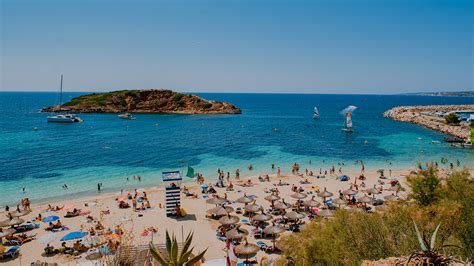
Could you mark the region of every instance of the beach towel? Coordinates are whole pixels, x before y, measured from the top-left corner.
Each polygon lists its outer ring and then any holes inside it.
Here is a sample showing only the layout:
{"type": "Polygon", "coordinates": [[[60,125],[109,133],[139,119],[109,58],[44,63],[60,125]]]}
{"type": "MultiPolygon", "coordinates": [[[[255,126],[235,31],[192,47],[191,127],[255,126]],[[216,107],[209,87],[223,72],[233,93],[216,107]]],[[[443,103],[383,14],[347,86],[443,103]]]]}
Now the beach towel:
{"type": "Polygon", "coordinates": [[[58,232],[60,232],[70,230],[68,227],[64,226],[60,228],[57,228],[50,230],[55,233],[58,232]]]}

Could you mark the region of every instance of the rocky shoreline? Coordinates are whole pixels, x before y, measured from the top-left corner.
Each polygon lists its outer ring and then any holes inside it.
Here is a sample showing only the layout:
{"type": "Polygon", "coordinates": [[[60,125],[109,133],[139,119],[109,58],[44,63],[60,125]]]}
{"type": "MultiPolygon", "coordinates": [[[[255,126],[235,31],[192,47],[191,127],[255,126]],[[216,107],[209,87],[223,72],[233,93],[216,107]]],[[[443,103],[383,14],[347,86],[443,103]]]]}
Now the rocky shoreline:
{"type": "Polygon", "coordinates": [[[393,108],[384,112],[384,116],[399,121],[413,123],[424,127],[466,140],[469,138],[470,132],[470,127],[464,124],[458,125],[448,125],[442,117],[423,114],[426,112],[436,112],[440,111],[444,112],[464,110],[474,111],[474,105],[430,105],[428,106],[401,106],[393,108]]]}
{"type": "Polygon", "coordinates": [[[41,112],[60,112],[91,113],[147,113],[170,114],[241,114],[241,109],[229,103],[225,102],[207,100],[195,95],[178,93],[170,90],[123,90],[103,93],[96,93],[79,96],[60,106],[54,106],[43,108],[41,112]]]}

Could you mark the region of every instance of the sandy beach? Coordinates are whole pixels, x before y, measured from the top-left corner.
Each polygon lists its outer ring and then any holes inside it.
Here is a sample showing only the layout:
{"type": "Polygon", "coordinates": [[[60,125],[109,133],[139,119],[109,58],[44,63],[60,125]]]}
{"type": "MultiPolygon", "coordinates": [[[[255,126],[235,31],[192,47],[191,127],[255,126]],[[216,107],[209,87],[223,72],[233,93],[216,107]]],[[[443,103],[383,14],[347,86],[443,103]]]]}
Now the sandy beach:
{"type": "MultiPolygon", "coordinates": [[[[63,225],[67,226],[70,230],[54,233],[58,238],[50,243],[57,249],[61,244],[60,238],[72,231],[82,231],[86,232],[96,225],[96,221],[100,221],[106,228],[115,229],[118,225],[125,231],[124,235],[118,239],[122,245],[142,245],[147,244],[153,239],[154,244],[164,243],[166,230],[176,234],[178,241],[190,231],[194,232],[194,243],[197,251],[208,249],[205,257],[206,261],[225,259],[226,255],[225,242],[218,240],[216,236],[216,230],[220,224],[218,220],[206,217],[206,211],[216,206],[205,203],[207,195],[201,194],[200,187],[197,183],[185,184],[192,193],[197,194],[198,198],[187,197],[181,193],[182,206],[188,215],[180,218],[166,217],[164,206],[164,187],[145,189],[152,208],[135,212],[132,208],[120,209],[116,198],[126,196],[128,192],[134,195],[134,191],[128,191],[99,194],[67,201],[51,202],[52,206],[67,206],[69,210],[76,208],[87,214],[72,218],[63,218],[67,211],[46,211],[48,204],[32,205],[33,212],[23,217],[26,221],[33,221],[40,212],[43,218],[50,215],[59,216],[63,225]],[[95,222],[87,222],[86,215],[92,216],[95,222]],[[155,234],[146,230],[152,227],[158,230],[155,234]]],[[[291,189],[293,184],[303,188],[309,199],[314,195],[317,201],[321,202],[321,198],[316,196],[316,191],[325,189],[334,194],[333,198],[338,198],[338,191],[349,189],[354,182],[354,177],[361,173],[342,173],[349,176],[351,180],[343,182],[338,179],[341,174],[328,175],[324,178],[318,178],[304,175],[282,174],[279,178],[274,174],[270,175],[270,182],[259,182],[258,177],[251,177],[241,178],[241,182],[246,182],[250,179],[254,185],[249,187],[237,185],[238,181],[231,179],[236,190],[227,192],[225,188],[216,188],[218,195],[222,197],[227,193],[228,199],[232,202],[245,194],[256,196],[256,203],[268,209],[271,203],[263,199],[269,195],[268,190],[277,187],[280,192],[280,197],[285,199],[287,203],[293,204],[296,200],[289,196],[294,193],[291,189]],[[290,185],[282,186],[274,186],[281,181],[290,185]],[[306,179],[310,180],[310,184],[299,184],[306,179]]],[[[56,262],[62,265],[80,265],[91,263],[85,259],[85,253],[79,256],[57,255],[50,257],[42,257],[45,244],[41,244],[36,240],[21,245],[21,255],[18,259],[4,262],[8,265],[28,264],[34,261],[51,262],[56,262]]],[[[387,182],[392,178],[397,180],[403,185],[409,170],[394,170],[391,177],[385,179],[384,191],[375,197],[380,199],[394,192],[385,190],[391,186],[387,182]]],[[[366,180],[364,180],[366,188],[380,187],[379,178],[380,174],[375,170],[365,172],[366,180]]],[[[36,221],[41,227],[26,233],[30,235],[35,235],[35,239],[51,233],[44,231],[48,224],[36,221]]],[[[258,260],[264,257],[275,259],[279,254],[267,254],[260,250],[257,255],[258,260]]],[[[271,239],[256,239],[250,234],[247,239],[251,243],[261,241],[271,245],[271,239]]],[[[356,180],[359,187],[358,198],[364,195],[360,180],[356,180]]],[[[253,226],[241,222],[241,228],[251,230],[253,226]]],[[[243,208],[245,204],[233,203],[230,205],[235,209],[239,207],[243,208]]],[[[406,196],[405,192],[399,192],[402,198],[406,196]]],[[[142,195],[143,189],[138,189],[138,194],[142,195]]],[[[248,219],[240,214],[241,220],[248,219]]],[[[309,222],[307,217],[302,221],[309,222]]],[[[70,247],[73,241],[68,241],[70,247]]],[[[126,200],[130,205],[132,201],[126,200]]]]}

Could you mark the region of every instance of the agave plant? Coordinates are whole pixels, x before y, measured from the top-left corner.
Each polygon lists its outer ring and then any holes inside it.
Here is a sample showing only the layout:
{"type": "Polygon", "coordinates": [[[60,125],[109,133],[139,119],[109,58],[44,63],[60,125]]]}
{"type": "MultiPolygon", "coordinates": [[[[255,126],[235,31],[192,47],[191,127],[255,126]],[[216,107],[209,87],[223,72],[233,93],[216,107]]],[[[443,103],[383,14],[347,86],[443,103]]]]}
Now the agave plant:
{"type": "Polygon", "coordinates": [[[446,265],[452,262],[461,262],[460,260],[452,256],[447,256],[439,251],[445,247],[454,246],[452,245],[443,245],[439,247],[436,247],[436,238],[438,231],[440,227],[440,223],[436,228],[431,237],[429,243],[424,233],[422,234],[419,230],[415,222],[413,221],[414,226],[420,247],[420,250],[412,252],[408,260],[408,264],[412,259],[417,260],[417,264],[424,265],[446,265]]]}
{"type": "Polygon", "coordinates": [[[166,233],[166,248],[167,256],[165,256],[151,243],[149,244],[151,253],[153,257],[160,265],[165,266],[192,266],[197,264],[203,257],[207,250],[207,249],[202,252],[196,256],[192,254],[194,247],[190,248],[192,241],[193,235],[192,231],[188,234],[180,252],[178,250],[178,243],[174,234],[173,234],[171,238],[167,230],[166,233]]]}

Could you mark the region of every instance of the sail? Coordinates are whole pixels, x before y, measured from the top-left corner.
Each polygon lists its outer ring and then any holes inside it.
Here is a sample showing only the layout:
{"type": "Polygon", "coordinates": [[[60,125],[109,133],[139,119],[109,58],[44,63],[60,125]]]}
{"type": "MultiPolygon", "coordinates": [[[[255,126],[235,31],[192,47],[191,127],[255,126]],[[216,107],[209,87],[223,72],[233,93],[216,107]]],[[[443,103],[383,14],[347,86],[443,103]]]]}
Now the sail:
{"type": "Polygon", "coordinates": [[[346,115],[346,128],[352,128],[352,122],[350,112],[347,112],[346,115]]]}
{"type": "Polygon", "coordinates": [[[314,107],[313,112],[313,118],[318,118],[319,117],[319,113],[317,107],[314,107]]]}
{"type": "Polygon", "coordinates": [[[190,166],[188,166],[187,171],[187,172],[186,176],[190,178],[194,178],[195,177],[195,173],[194,169],[190,166]]]}

